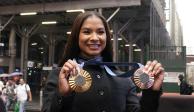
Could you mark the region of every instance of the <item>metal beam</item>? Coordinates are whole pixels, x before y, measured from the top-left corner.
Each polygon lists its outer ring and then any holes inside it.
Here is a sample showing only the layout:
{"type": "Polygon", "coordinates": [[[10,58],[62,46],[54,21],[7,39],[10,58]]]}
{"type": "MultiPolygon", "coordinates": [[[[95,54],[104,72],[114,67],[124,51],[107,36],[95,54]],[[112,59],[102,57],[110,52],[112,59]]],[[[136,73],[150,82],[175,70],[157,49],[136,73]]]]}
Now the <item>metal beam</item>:
{"type": "Polygon", "coordinates": [[[107,19],[107,23],[108,22],[117,14],[120,9],[120,8],[120,7],[116,9],[118,10],[115,10],[113,14],[107,19]]]}
{"type": "Polygon", "coordinates": [[[1,28],[0,26],[0,32],[3,31],[6,26],[13,20],[14,16],[13,14],[12,17],[10,17],[8,21],[7,21],[2,27],[0,23],[1,28]]]}
{"type": "Polygon", "coordinates": [[[75,1],[67,1],[63,2],[49,3],[36,4],[26,5],[20,5],[8,6],[4,6],[0,7],[0,15],[7,15],[14,14],[18,14],[22,12],[56,12],[69,10],[76,9],[85,9],[102,8],[115,7],[132,6],[137,6],[141,5],[141,0],[94,0],[79,0],[75,1]]]}
{"type": "Polygon", "coordinates": [[[132,24],[135,19],[133,16],[132,18],[127,21],[119,30],[117,33],[120,34],[122,34],[125,29],[126,31],[126,28],[132,24]]]}

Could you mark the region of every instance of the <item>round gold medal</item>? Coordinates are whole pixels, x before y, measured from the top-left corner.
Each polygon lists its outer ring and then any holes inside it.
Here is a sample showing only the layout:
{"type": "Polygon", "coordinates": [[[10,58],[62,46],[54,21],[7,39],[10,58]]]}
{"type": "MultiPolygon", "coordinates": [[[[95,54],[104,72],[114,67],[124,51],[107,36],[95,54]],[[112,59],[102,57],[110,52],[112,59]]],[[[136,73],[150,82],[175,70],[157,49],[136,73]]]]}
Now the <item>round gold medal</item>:
{"type": "Polygon", "coordinates": [[[82,69],[80,69],[77,75],[72,75],[70,76],[68,81],[71,89],[76,92],[84,92],[88,90],[91,86],[92,80],[91,75],[86,71],[82,69]]]}

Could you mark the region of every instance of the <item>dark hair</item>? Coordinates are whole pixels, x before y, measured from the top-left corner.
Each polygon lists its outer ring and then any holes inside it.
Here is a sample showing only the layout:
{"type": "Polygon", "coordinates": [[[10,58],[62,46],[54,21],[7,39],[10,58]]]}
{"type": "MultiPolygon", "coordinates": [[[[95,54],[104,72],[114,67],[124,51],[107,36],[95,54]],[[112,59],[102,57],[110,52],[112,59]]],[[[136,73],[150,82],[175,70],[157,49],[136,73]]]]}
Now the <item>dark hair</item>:
{"type": "Polygon", "coordinates": [[[179,80],[182,81],[183,81],[184,77],[182,74],[178,76],[179,80]]]}
{"type": "Polygon", "coordinates": [[[112,46],[110,30],[107,21],[106,23],[106,19],[100,14],[96,12],[86,12],[84,13],[80,13],[76,18],[73,25],[70,37],[67,40],[67,41],[63,56],[60,62],[59,61],[59,66],[63,66],[64,62],[65,62],[69,59],[72,59],[78,57],[80,52],[79,43],[79,36],[80,30],[84,21],[89,17],[93,16],[94,15],[102,20],[103,24],[105,28],[106,34],[106,46],[104,50],[102,52],[101,56],[103,57],[103,61],[110,62],[111,62],[114,60],[112,59],[113,55],[112,46]]]}

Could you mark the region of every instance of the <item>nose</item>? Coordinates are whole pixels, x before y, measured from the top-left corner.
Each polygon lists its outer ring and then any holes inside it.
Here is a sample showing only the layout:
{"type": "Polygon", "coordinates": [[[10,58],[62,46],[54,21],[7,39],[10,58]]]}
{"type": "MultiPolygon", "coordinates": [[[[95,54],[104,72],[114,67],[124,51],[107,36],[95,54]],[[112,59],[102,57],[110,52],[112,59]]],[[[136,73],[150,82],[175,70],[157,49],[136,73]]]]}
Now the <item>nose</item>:
{"type": "Polygon", "coordinates": [[[98,34],[94,32],[93,34],[92,32],[91,39],[92,40],[99,40],[99,35],[98,34]]]}

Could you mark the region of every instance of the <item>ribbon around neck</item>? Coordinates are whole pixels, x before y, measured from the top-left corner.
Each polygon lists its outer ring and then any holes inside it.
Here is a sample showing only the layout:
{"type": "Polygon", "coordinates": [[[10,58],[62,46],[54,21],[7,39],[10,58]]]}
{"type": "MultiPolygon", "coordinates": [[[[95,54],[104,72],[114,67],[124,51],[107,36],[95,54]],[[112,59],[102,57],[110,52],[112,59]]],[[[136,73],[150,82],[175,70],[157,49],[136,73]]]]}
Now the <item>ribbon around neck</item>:
{"type": "Polygon", "coordinates": [[[97,57],[89,60],[85,60],[81,58],[77,60],[79,64],[79,67],[82,68],[84,67],[82,66],[91,65],[98,65],[103,67],[109,75],[113,76],[124,77],[129,77],[133,76],[134,72],[139,68],[145,66],[140,63],[139,63],[131,62],[133,63],[121,62],[102,62],[102,57],[97,57]],[[121,74],[116,74],[107,66],[132,66],[133,68],[133,69],[121,74]]]}

